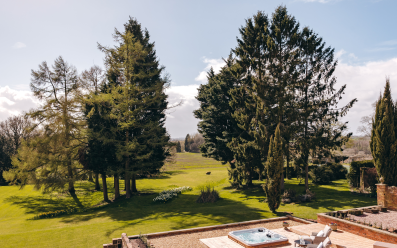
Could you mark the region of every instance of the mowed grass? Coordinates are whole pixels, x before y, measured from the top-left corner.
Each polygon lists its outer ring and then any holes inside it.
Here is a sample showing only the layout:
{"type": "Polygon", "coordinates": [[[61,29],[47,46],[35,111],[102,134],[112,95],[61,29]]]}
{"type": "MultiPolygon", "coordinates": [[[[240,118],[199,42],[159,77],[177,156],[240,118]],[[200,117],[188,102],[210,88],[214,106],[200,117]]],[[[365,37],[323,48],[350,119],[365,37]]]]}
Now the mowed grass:
{"type": "MultiPolygon", "coordinates": [[[[301,204],[283,204],[276,214],[271,213],[264,202],[265,196],[260,184],[264,182],[254,181],[255,187],[250,189],[238,190],[231,188],[227,178],[227,167],[218,162],[211,159],[202,158],[200,154],[178,154],[177,163],[166,166],[167,170],[155,178],[138,179],[137,184],[139,192],[130,199],[121,199],[106,206],[96,207],[92,210],[86,212],[67,215],[49,219],[31,220],[34,215],[44,212],[70,208],[85,208],[95,206],[102,202],[102,192],[91,191],[94,187],[93,183],[85,182],[76,183],[78,195],[75,199],[66,194],[46,194],[33,190],[32,185],[20,190],[17,186],[6,186],[0,187],[0,241],[4,247],[102,247],[102,244],[111,242],[111,238],[120,237],[123,232],[130,235],[220,224],[280,216],[285,212],[293,212],[296,216],[306,218],[316,218],[316,213],[328,211],[376,204],[376,199],[353,195],[349,191],[347,180],[340,180],[331,185],[323,186],[310,186],[317,195],[317,201],[301,204]],[[208,182],[214,182],[216,189],[220,192],[221,200],[213,204],[199,204],[195,202],[199,193],[197,187],[208,182]],[[194,191],[186,192],[167,203],[155,203],[151,200],[162,190],[181,186],[188,186],[193,187],[194,191]],[[206,175],[206,171],[211,171],[211,175],[206,175]],[[180,168],[176,170],[168,170],[173,168],[180,168]]],[[[285,184],[286,188],[293,188],[299,193],[304,192],[304,186],[299,184],[298,180],[287,180],[285,184]]],[[[108,178],[109,191],[113,194],[113,180],[108,178]]]]}

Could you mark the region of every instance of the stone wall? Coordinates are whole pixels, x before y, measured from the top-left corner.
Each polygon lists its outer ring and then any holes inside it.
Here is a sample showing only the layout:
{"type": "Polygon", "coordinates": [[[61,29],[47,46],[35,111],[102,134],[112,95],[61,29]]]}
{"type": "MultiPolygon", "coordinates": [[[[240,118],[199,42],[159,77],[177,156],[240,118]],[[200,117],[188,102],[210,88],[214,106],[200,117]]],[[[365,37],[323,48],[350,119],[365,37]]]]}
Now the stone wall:
{"type": "Polygon", "coordinates": [[[389,186],[386,184],[377,184],[377,201],[378,205],[380,205],[384,207],[386,207],[390,210],[397,210],[397,187],[393,186],[389,186]]]}

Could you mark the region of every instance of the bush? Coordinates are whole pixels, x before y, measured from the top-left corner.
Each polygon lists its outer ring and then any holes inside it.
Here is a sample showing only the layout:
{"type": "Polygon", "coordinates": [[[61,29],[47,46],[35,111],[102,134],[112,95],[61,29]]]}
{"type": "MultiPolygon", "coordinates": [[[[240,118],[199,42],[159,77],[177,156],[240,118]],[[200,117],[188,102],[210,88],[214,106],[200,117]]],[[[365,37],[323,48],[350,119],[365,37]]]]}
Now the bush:
{"type": "Polygon", "coordinates": [[[215,190],[213,184],[209,183],[205,185],[200,187],[199,186],[200,192],[200,194],[197,200],[195,201],[198,203],[213,203],[217,201],[220,197],[219,196],[219,192],[215,190]]]}
{"type": "Polygon", "coordinates": [[[333,178],[332,180],[346,179],[347,174],[348,172],[347,168],[345,168],[342,164],[334,163],[328,163],[326,166],[330,168],[333,174],[333,178]]]}
{"type": "Polygon", "coordinates": [[[309,175],[312,180],[313,183],[321,185],[328,184],[332,182],[334,180],[344,179],[346,178],[347,170],[343,165],[335,163],[327,163],[327,164],[316,166],[309,172],[309,175]]]}
{"type": "Polygon", "coordinates": [[[286,189],[281,197],[282,197],[282,201],[285,203],[293,202],[296,201],[296,191],[292,189],[286,189]]]}
{"type": "Polygon", "coordinates": [[[378,174],[376,168],[369,168],[367,169],[366,169],[364,177],[364,185],[368,185],[370,190],[371,194],[372,197],[376,196],[376,192],[377,188],[376,184],[378,183],[378,174]]]}
{"type": "Polygon", "coordinates": [[[350,172],[347,175],[347,179],[348,179],[351,186],[356,188],[360,186],[360,168],[363,167],[373,168],[375,167],[373,161],[371,160],[367,160],[363,161],[357,161],[351,162],[350,172]]]}
{"type": "Polygon", "coordinates": [[[298,199],[302,202],[309,202],[316,199],[316,196],[314,192],[310,191],[310,189],[307,189],[305,193],[298,196],[298,199]]]}
{"type": "Polygon", "coordinates": [[[322,165],[314,168],[309,172],[309,175],[312,180],[312,183],[321,185],[328,184],[333,181],[333,173],[331,169],[327,166],[326,165],[322,165]]]}

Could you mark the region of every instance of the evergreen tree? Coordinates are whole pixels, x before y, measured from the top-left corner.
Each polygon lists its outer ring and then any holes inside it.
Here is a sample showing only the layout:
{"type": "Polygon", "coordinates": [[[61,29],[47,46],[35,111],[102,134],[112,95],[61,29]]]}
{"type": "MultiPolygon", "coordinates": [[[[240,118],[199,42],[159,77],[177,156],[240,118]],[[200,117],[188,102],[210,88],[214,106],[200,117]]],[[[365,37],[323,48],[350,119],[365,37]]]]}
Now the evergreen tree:
{"type": "Polygon", "coordinates": [[[198,95],[196,98],[200,103],[200,108],[194,111],[195,117],[199,119],[198,129],[199,133],[203,135],[204,143],[199,149],[204,157],[210,157],[222,162],[224,164],[229,163],[232,168],[230,169],[235,169],[235,163],[231,163],[234,159],[234,154],[227,144],[232,141],[232,137],[237,137],[238,133],[242,132],[238,127],[236,122],[232,116],[233,110],[229,103],[230,99],[231,99],[230,90],[236,87],[236,66],[235,61],[230,54],[228,58],[225,62],[226,64],[217,75],[211,68],[207,76],[208,80],[208,84],[200,85],[198,95]]]}
{"type": "Polygon", "coordinates": [[[267,198],[267,203],[270,209],[273,213],[279,208],[281,200],[281,192],[280,187],[281,175],[283,168],[283,159],[282,142],[281,138],[279,125],[278,124],[274,137],[271,135],[269,148],[268,159],[266,165],[266,173],[267,177],[266,184],[264,184],[264,188],[267,198]]]}
{"type": "Polygon", "coordinates": [[[184,148],[185,152],[189,152],[190,151],[190,147],[191,139],[189,134],[187,134],[185,138],[184,144],[185,150],[184,148]]]}
{"type": "MultiPolygon", "coordinates": [[[[112,141],[114,137],[114,133],[110,131],[112,127],[118,126],[114,120],[111,120],[106,117],[110,112],[110,108],[109,104],[100,104],[94,100],[101,93],[100,89],[104,90],[104,73],[97,65],[88,70],[83,72],[81,76],[82,85],[91,92],[87,96],[84,103],[85,103],[84,113],[87,119],[87,147],[82,151],[83,155],[80,160],[86,169],[92,170],[96,175],[96,184],[99,173],[101,176],[102,180],[104,200],[108,202],[107,184],[106,179],[108,170],[114,170],[115,198],[120,196],[119,190],[118,169],[119,164],[116,158],[116,149],[115,145],[112,141]]],[[[99,190],[99,185],[96,185],[96,189],[99,190]]]]}
{"type": "Polygon", "coordinates": [[[169,137],[164,126],[166,109],[168,104],[164,90],[169,84],[169,78],[160,76],[165,67],[160,67],[155,54],[154,43],[149,43],[149,35],[146,29],[144,35],[138,22],[132,18],[125,26],[125,33],[120,33],[117,29],[114,36],[119,44],[114,48],[99,47],[106,53],[106,58],[108,85],[108,93],[99,98],[112,104],[110,118],[117,123],[113,142],[116,146],[118,160],[125,161],[124,172],[127,198],[131,196],[131,191],[136,191],[135,179],[137,174],[156,173],[164,164],[165,158],[170,155],[169,137]]]}
{"type": "Polygon", "coordinates": [[[37,71],[32,70],[31,89],[36,97],[43,103],[39,108],[30,112],[29,115],[37,124],[32,128],[39,129],[42,133],[28,142],[23,142],[19,150],[17,155],[13,157],[12,163],[15,168],[5,175],[9,181],[19,181],[23,185],[32,182],[36,189],[44,188],[45,191],[55,189],[63,189],[66,183],[70,194],[75,194],[74,183],[77,178],[78,171],[81,167],[78,161],[78,150],[82,146],[84,138],[83,131],[85,124],[81,109],[81,92],[77,72],[75,68],[67,63],[62,57],[58,57],[55,62],[51,70],[45,61],[40,65],[37,71]]]}
{"type": "Polygon", "coordinates": [[[379,175],[383,177],[384,183],[393,186],[397,185],[397,171],[396,166],[397,162],[397,143],[395,129],[397,124],[394,122],[395,114],[395,107],[392,101],[389,78],[387,79],[383,97],[379,99],[376,105],[376,110],[372,128],[370,146],[376,169],[379,175]]]}
{"type": "Polygon", "coordinates": [[[177,153],[181,153],[182,152],[181,147],[181,145],[179,141],[177,142],[176,151],[177,153]]]}
{"type": "Polygon", "coordinates": [[[334,48],[326,47],[321,37],[308,28],[304,28],[299,36],[300,48],[299,55],[301,62],[299,67],[300,75],[296,89],[297,94],[294,103],[295,109],[298,110],[293,141],[296,151],[300,153],[298,160],[301,162],[305,169],[305,188],[308,189],[308,160],[311,152],[313,157],[318,156],[331,156],[330,151],[334,149],[339,148],[346,142],[352,134],[342,135],[347,127],[347,122],[340,125],[335,125],[342,116],[346,115],[348,111],[357,100],[353,99],[344,106],[337,107],[347,85],[343,85],[338,91],[334,87],[337,78],[333,75],[338,62],[334,60],[334,48]]]}

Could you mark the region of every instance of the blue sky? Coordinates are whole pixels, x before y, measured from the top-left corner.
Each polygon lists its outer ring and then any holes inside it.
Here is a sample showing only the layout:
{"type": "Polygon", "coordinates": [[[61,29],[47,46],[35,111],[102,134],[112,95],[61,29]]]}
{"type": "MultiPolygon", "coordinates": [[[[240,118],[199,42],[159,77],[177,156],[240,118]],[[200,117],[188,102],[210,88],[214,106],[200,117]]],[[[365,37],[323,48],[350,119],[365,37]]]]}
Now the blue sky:
{"type": "Polygon", "coordinates": [[[45,61],[52,63],[57,56],[61,55],[80,71],[87,69],[94,64],[102,65],[103,54],[97,49],[97,42],[103,45],[113,45],[112,35],[115,28],[121,29],[130,16],[135,18],[149,30],[152,39],[156,44],[156,48],[159,59],[171,76],[172,86],[169,92],[171,101],[185,98],[185,105],[170,112],[167,119],[167,127],[172,137],[177,138],[196,131],[196,122],[191,111],[199,106],[194,99],[197,86],[201,83],[205,83],[205,72],[211,65],[218,69],[222,64],[221,58],[228,55],[231,48],[235,47],[239,29],[245,21],[259,10],[270,15],[278,5],[285,4],[291,15],[295,16],[302,26],[308,26],[324,38],[327,44],[335,48],[339,58],[340,64],[336,73],[339,84],[347,84],[345,99],[356,97],[360,100],[345,119],[350,123],[350,131],[356,132],[361,116],[370,114],[372,110],[370,106],[384,86],[386,76],[390,76],[393,92],[397,92],[397,44],[396,19],[397,1],[389,0],[347,0],[233,1],[123,1],[87,0],[83,1],[23,0],[3,1],[0,10],[0,28],[2,36],[0,40],[0,121],[11,115],[30,108],[36,104],[29,94],[30,70],[37,69],[39,63],[45,61]]]}

